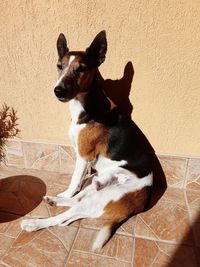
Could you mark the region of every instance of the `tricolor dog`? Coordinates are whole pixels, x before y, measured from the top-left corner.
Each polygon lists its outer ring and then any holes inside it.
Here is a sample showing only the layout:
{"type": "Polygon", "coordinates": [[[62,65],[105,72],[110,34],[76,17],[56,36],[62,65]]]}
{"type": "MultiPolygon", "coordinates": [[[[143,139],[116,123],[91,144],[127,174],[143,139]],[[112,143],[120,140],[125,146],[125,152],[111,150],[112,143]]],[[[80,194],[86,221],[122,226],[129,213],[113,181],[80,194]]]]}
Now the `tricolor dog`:
{"type": "Polygon", "coordinates": [[[76,153],[76,159],[75,170],[68,189],[54,197],[48,196],[44,197],[45,201],[52,205],[61,206],[67,206],[71,207],[65,212],[56,216],[42,219],[35,219],[23,220],[21,224],[21,228],[29,232],[48,227],[58,225],[62,226],[67,225],[76,220],[83,218],[102,218],[107,222],[99,232],[93,245],[93,249],[101,248],[108,240],[116,227],[133,214],[143,211],[149,199],[150,189],[153,183],[152,164],[152,156],[139,141],[133,127],[133,122],[129,116],[126,116],[121,112],[119,107],[106,96],[102,88],[102,81],[98,68],[103,63],[105,59],[107,48],[106,31],[101,31],[94,39],[89,47],[84,51],[69,51],[66,39],[64,35],[60,34],[57,41],[57,47],[59,59],[57,65],[59,77],[54,88],[55,95],[60,102],[69,102],[69,106],[71,117],[71,124],[69,130],[69,134],[76,153]],[[89,166],[96,170],[92,179],[92,183],[83,189],[80,188],[89,166]]]}

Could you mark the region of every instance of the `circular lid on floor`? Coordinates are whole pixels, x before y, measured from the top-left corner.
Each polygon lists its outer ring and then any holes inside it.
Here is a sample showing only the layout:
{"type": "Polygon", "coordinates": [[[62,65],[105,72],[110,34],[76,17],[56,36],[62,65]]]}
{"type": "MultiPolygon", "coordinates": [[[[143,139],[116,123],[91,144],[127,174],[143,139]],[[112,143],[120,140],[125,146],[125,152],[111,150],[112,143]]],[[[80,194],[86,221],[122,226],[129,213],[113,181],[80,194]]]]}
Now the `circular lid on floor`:
{"type": "Polygon", "coordinates": [[[17,176],[13,176],[2,179],[0,179],[0,223],[7,222],[17,219],[25,215],[31,211],[39,205],[43,197],[46,193],[46,186],[44,182],[40,179],[36,177],[27,175],[19,175],[17,176]]]}

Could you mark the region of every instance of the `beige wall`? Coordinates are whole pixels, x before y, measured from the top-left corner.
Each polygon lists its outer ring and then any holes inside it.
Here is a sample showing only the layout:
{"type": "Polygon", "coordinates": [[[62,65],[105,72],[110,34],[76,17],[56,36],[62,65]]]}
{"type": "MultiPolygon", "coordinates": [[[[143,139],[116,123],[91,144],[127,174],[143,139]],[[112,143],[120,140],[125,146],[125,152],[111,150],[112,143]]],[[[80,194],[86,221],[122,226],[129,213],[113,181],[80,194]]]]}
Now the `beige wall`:
{"type": "Polygon", "coordinates": [[[20,118],[21,138],[25,140],[37,140],[58,143],[70,143],[66,133],[69,122],[68,104],[62,104],[55,99],[52,89],[57,77],[55,65],[57,58],[55,45],[58,34],[64,32],[72,49],[78,50],[86,48],[96,34],[103,29],[107,30],[108,46],[107,61],[100,67],[104,77],[114,79],[122,77],[125,64],[131,60],[134,66],[135,73],[132,85],[131,100],[134,106],[133,117],[135,121],[148,137],[157,152],[190,155],[200,155],[200,31],[200,0],[136,0],[132,1],[124,0],[89,0],[85,1],[67,0],[27,0],[17,0],[9,1],[3,0],[1,4],[0,13],[0,76],[0,103],[5,102],[17,109],[20,118]]]}

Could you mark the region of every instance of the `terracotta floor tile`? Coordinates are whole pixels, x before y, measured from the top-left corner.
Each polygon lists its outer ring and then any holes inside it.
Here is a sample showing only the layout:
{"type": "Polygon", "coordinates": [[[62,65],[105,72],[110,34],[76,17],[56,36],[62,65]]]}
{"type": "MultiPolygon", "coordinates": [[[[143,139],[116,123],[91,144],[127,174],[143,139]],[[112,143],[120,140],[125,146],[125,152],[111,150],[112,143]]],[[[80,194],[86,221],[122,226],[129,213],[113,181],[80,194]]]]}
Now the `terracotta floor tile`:
{"type": "Polygon", "coordinates": [[[28,233],[24,232],[18,237],[6,255],[4,256],[2,261],[8,265],[17,267],[20,266],[55,266],[61,267],[65,264],[68,254],[68,252],[71,246],[77,232],[77,229],[73,227],[63,227],[63,230],[54,228],[53,230],[44,230],[32,233],[28,233]]]}
{"type": "Polygon", "coordinates": [[[15,247],[15,248],[28,245],[29,243],[39,235],[42,233],[41,231],[31,232],[30,233],[25,231],[21,231],[20,235],[17,237],[13,243],[13,247],[15,247]]]}
{"type": "Polygon", "coordinates": [[[21,220],[19,219],[11,222],[1,223],[0,224],[0,234],[6,234],[6,236],[12,237],[14,238],[18,236],[21,231],[20,222],[21,220]]]}
{"type": "Polygon", "coordinates": [[[193,248],[189,246],[185,246],[181,245],[180,246],[154,241],[142,239],[136,239],[135,242],[134,266],[135,267],[150,267],[148,266],[156,267],[160,266],[164,267],[196,267],[198,266],[193,248]]]}
{"type": "Polygon", "coordinates": [[[186,207],[186,202],[184,192],[183,190],[176,188],[168,187],[170,188],[167,188],[162,197],[160,200],[160,201],[168,203],[175,203],[179,205],[181,205],[185,207],[186,207]]]}
{"type": "Polygon", "coordinates": [[[0,179],[3,178],[10,177],[8,176],[18,175],[23,173],[23,169],[18,168],[9,166],[2,165],[0,168],[0,179]]]}
{"type": "Polygon", "coordinates": [[[67,263],[66,267],[76,267],[74,266],[81,267],[131,267],[132,265],[131,263],[123,262],[112,258],[104,257],[97,255],[88,253],[84,253],[79,251],[75,251],[73,250],[67,262],[67,263]]]}
{"type": "Polygon", "coordinates": [[[58,180],[59,182],[59,178],[61,174],[59,172],[55,172],[44,170],[39,170],[19,168],[8,166],[1,166],[0,171],[0,178],[4,178],[9,176],[18,175],[30,175],[35,176],[43,180],[45,183],[50,184],[58,180]]]}
{"type": "MultiPolygon", "coordinates": [[[[117,233],[127,235],[131,235],[132,237],[134,232],[135,220],[136,220],[135,216],[133,216],[124,223],[117,229],[117,233]]],[[[80,222],[81,226],[85,228],[98,229],[99,229],[104,225],[105,221],[106,220],[100,219],[82,219],[80,222]]]]}
{"type": "Polygon", "coordinates": [[[68,146],[61,146],[59,147],[60,161],[60,172],[72,174],[74,170],[75,166],[75,153],[72,147],[68,146]]]}
{"type": "Polygon", "coordinates": [[[59,152],[57,151],[48,155],[43,156],[43,157],[36,160],[35,161],[31,167],[31,168],[36,169],[42,170],[46,170],[58,172],[60,171],[59,153],[59,152]]]}
{"type": "Polygon", "coordinates": [[[182,239],[184,235],[188,237],[183,241],[187,244],[192,244],[192,235],[190,229],[190,224],[188,211],[184,199],[183,192],[179,191],[178,194],[178,189],[168,188],[161,199],[159,201],[154,207],[147,211],[138,215],[136,219],[135,234],[136,236],[140,236],[145,237],[152,239],[171,241],[177,243],[179,243],[182,239]]]}
{"type": "Polygon", "coordinates": [[[136,219],[136,217],[134,216],[130,218],[117,229],[117,232],[118,234],[129,235],[133,236],[134,235],[134,231],[136,219]]]}
{"type": "Polygon", "coordinates": [[[190,211],[190,214],[193,222],[196,221],[200,222],[200,193],[199,191],[187,190],[186,193],[188,203],[190,211]]]}
{"type": "Polygon", "coordinates": [[[70,183],[71,177],[67,176],[63,178],[62,177],[61,175],[57,180],[54,181],[56,182],[52,182],[48,183],[47,181],[47,195],[56,196],[57,194],[62,192],[66,190],[68,187],[70,183]]]}
{"type": "Polygon", "coordinates": [[[6,236],[2,234],[0,234],[0,260],[1,260],[3,256],[6,252],[11,246],[14,240],[15,239],[8,236],[6,236]]]}
{"type": "Polygon", "coordinates": [[[27,142],[22,142],[25,160],[25,166],[26,168],[39,169],[53,171],[58,171],[58,173],[60,169],[59,154],[59,149],[58,145],[50,144],[35,143],[27,142]]]}
{"type": "Polygon", "coordinates": [[[8,165],[15,166],[21,168],[25,167],[24,154],[23,156],[22,142],[20,141],[9,140],[6,144],[6,161],[8,165]]]}
{"type": "MultiPolygon", "coordinates": [[[[197,253],[200,248],[200,225],[199,212],[200,202],[198,191],[190,190],[186,192],[188,206],[186,205],[184,192],[177,187],[183,187],[183,179],[187,164],[187,159],[183,160],[179,158],[166,158],[163,159],[163,165],[168,177],[168,183],[173,188],[168,188],[162,197],[152,209],[131,218],[120,227],[104,248],[94,253],[91,248],[99,228],[103,225],[104,221],[96,219],[86,219],[76,222],[69,226],[61,227],[52,227],[48,229],[30,233],[20,230],[20,219],[9,223],[4,223],[0,224],[0,255],[2,259],[0,262],[0,266],[5,267],[6,264],[13,267],[30,266],[69,267],[73,266],[82,267],[88,266],[119,267],[130,267],[133,257],[135,246],[135,252],[134,267],[152,266],[154,267],[167,266],[196,267],[194,252],[192,247],[193,241],[189,220],[188,205],[194,222],[192,226],[194,234],[197,253]],[[137,236],[135,241],[133,234],[137,236]],[[181,243],[180,247],[177,243],[181,243]]],[[[0,179],[4,177],[15,175],[33,175],[43,180],[47,187],[47,195],[55,195],[67,189],[71,179],[70,171],[64,168],[65,174],[41,170],[21,169],[14,167],[4,167],[0,169],[0,179]]],[[[40,205],[25,216],[35,218],[53,216],[67,210],[67,207],[52,207],[41,201],[40,205]]],[[[192,178],[187,180],[187,188],[191,187],[197,189],[196,182],[198,186],[198,162],[192,160],[189,165],[187,175],[191,172],[192,178]],[[192,169],[195,164],[196,170],[192,169]]],[[[64,157],[62,162],[65,162],[67,156],[73,158],[73,153],[64,146],[61,151],[64,157]]]]}
{"type": "Polygon", "coordinates": [[[192,159],[189,159],[187,174],[186,179],[186,188],[189,189],[200,190],[200,158],[196,158],[192,159]]]}
{"type": "Polygon", "coordinates": [[[165,174],[168,186],[174,187],[183,188],[185,176],[186,174],[187,161],[189,161],[185,158],[177,157],[163,156],[159,156],[159,160],[165,174]]]}
{"type": "Polygon", "coordinates": [[[31,218],[45,218],[50,216],[50,212],[48,208],[48,205],[42,201],[36,208],[26,215],[26,217],[31,218]]]}
{"type": "Polygon", "coordinates": [[[4,265],[4,264],[0,262],[0,267],[6,267],[6,265],[4,265]]]}
{"type": "Polygon", "coordinates": [[[56,226],[48,229],[49,232],[54,234],[64,245],[67,251],[69,252],[69,250],[70,250],[76,235],[78,231],[78,228],[74,226],[70,225],[71,226],[59,227],[61,226],[56,226]]]}
{"type": "MultiPolygon", "coordinates": [[[[95,251],[96,254],[98,254],[111,257],[119,260],[131,262],[133,253],[133,244],[134,240],[133,237],[126,236],[117,234],[115,234],[110,240],[101,250],[95,251]]],[[[88,252],[92,252],[92,245],[98,232],[94,230],[90,229],[86,229],[80,228],[76,239],[73,248],[74,250],[78,250],[88,252]]]]}

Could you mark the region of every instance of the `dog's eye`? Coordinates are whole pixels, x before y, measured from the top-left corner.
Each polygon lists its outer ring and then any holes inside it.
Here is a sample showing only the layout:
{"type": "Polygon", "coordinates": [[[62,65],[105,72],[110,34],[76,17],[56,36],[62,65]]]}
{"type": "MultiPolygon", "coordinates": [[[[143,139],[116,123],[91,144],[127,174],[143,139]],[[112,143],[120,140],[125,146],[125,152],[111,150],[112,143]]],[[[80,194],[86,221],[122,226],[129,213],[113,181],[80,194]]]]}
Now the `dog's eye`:
{"type": "Polygon", "coordinates": [[[62,65],[61,64],[57,64],[57,68],[61,70],[62,70],[62,65]]]}
{"type": "Polygon", "coordinates": [[[85,71],[85,69],[81,64],[76,70],[77,73],[80,73],[85,71]]]}

